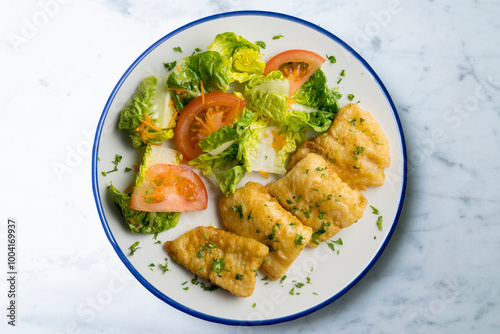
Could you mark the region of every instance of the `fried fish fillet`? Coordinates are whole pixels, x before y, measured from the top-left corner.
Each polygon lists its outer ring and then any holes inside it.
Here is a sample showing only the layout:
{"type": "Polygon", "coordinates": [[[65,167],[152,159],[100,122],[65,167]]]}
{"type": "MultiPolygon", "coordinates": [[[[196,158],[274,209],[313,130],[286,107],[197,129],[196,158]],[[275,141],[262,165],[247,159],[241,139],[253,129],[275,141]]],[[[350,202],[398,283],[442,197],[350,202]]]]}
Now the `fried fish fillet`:
{"type": "Polygon", "coordinates": [[[350,188],[346,183],[342,181],[336,173],[322,157],[314,153],[309,153],[294,166],[284,177],[273,183],[268,184],[266,188],[271,195],[279,199],[281,205],[295,215],[303,224],[312,228],[314,232],[311,241],[307,246],[316,247],[322,241],[329,239],[342,229],[349,226],[362,217],[367,203],[366,198],[357,191],[350,188]]]}
{"type": "Polygon", "coordinates": [[[228,197],[222,197],[219,204],[222,220],[227,229],[239,235],[250,237],[265,244],[269,249],[269,253],[261,267],[262,272],[272,280],[277,280],[283,276],[304,247],[311,240],[312,229],[304,225],[294,216],[283,208],[266,190],[260,183],[250,182],[238,189],[228,197]]]}
{"type": "Polygon", "coordinates": [[[321,155],[328,161],[330,166],[339,176],[345,182],[354,189],[364,190],[369,186],[383,186],[385,176],[384,171],[390,164],[390,153],[388,140],[375,119],[368,113],[355,104],[351,103],[339,110],[333,123],[328,131],[311,140],[304,143],[291,158],[287,168],[289,170],[308,153],[316,153],[321,155]]]}
{"type": "Polygon", "coordinates": [[[217,228],[200,226],[191,230],[174,240],[165,242],[165,248],[175,261],[184,266],[200,277],[208,279],[214,284],[223,288],[235,295],[241,297],[248,297],[253,293],[256,281],[256,272],[269,251],[266,246],[250,238],[241,237],[217,228]]]}

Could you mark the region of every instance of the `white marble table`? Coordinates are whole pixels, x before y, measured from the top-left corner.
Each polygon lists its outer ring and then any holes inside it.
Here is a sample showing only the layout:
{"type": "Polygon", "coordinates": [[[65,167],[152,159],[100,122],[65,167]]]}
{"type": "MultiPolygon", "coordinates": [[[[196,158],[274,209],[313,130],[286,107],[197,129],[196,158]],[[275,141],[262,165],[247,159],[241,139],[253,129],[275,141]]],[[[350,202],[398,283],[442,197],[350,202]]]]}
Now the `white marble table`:
{"type": "Polygon", "coordinates": [[[500,329],[500,254],[499,137],[500,119],[500,3],[493,1],[310,1],[104,0],[82,1],[43,0],[9,1],[0,4],[1,56],[0,102],[2,155],[1,171],[3,187],[0,196],[0,256],[1,260],[0,305],[6,305],[6,223],[9,216],[18,222],[18,316],[16,328],[9,327],[2,311],[1,333],[227,333],[237,332],[298,333],[405,333],[456,332],[498,333],[500,329]],[[109,94],[124,71],[142,51],[170,31],[193,20],[217,13],[242,9],[267,10],[293,15],[317,24],[335,34],[359,52],[378,74],[391,94],[399,113],[406,137],[409,173],[406,201],[399,224],[386,250],[376,264],[358,284],[338,300],[311,315],[287,323],[258,328],[236,328],[203,321],[176,310],[155,297],[133,278],[116,255],[105,236],[97,214],[91,187],[91,151],[96,125],[109,94]]]}

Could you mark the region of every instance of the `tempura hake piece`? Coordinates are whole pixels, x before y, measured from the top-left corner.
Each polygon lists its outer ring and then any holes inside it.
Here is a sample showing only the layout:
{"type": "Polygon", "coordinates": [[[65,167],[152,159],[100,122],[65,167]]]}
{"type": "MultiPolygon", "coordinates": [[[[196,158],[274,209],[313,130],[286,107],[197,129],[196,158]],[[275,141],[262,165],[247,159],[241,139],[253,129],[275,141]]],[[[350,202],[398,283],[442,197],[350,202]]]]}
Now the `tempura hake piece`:
{"type": "Polygon", "coordinates": [[[223,222],[227,229],[239,235],[250,237],[266,245],[269,249],[269,253],[260,268],[264,274],[274,281],[283,276],[304,247],[311,240],[312,229],[304,225],[294,216],[283,208],[266,190],[261,183],[249,182],[244,186],[237,189],[235,193],[221,199],[219,205],[223,222]]]}
{"type": "Polygon", "coordinates": [[[367,202],[364,196],[344,183],[322,157],[314,153],[309,153],[302,159],[288,172],[286,176],[273,183],[268,184],[266,188],[271,195],[279,199],[281,205],[295,215],[304,225],[312,227],[314,232],[311,241],[307,246],[316,247],[322,241],[327,240],[344,228],[349,226],[362,217],[367,202]]]}
{"type": "Polygon", "coordinates": [[[184,266],[200,277],[208,279],[214,284],[223,288],[235,295],[241,297],[247,297],[253,294],[256,281],[256,271],[268,253],[268,247],[252,239],[235,235],[229,232],[212,227],[204,227],[200,226],[191,230],[174,240],[165,242],[165,248],[175,261],[184,266]]]}
{"type": "Polygon", "coordinates": [[[375,119],[368,113],[355,104],[351,103],[339,110],[332,125],[328,131],[303,144],[291,158],[287,168],[291,169],[305,155],[312,152],[320,154],[328,161],[330,166],[339,176],[345,182],[354,189],[364,190],[369,186],[383,186],[385,176],[384,171],[390,164],[390,153],[388,140],[375,119]]]}

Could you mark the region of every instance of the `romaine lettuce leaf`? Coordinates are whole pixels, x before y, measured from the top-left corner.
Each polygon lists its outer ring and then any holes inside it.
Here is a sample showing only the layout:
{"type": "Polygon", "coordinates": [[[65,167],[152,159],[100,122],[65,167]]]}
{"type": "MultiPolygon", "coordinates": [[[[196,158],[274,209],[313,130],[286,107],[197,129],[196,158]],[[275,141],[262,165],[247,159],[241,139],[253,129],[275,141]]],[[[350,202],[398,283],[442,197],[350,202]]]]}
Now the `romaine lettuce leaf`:
{"type": "Polygon", "coordinates": [[[265,64],[260,53],[260,48],[255,44],[250,42],[241,36],[237,36],[234,32],[226,32],[217,35],[213,42],[209,45],[208,49],[219,53],[231,62],[231,77],[235,80],[241,83],[249,80],[254,76],[262,74],[265,68],[265,64]]]}
{"type": "Polygon", "coordinates": [[[280,71],[273,71],[265,76],[261,75],[253,78],[245,85],[244,96],[247,103],[247,108],[263,115],[271,118],[279,123],[284,125],[287,123],[289,82],[282,74],[280,71]]]}
{"type": "Polygon", "coordinates": [[[245,175],[246,171],[242,165],[237,165],[223,172],[216,173],[216,178],[219,184],[219,187],[226,197],[230,194],[235,192],[237,187],[239,183],[245,175]]]}
{"type": "Polygon", "coordinates": [[[126,194],[119,192],[111,183],[110,188],[113,201],[116,207],[119,209],[126,220],[128,225],[132,232],[137,233],[158,233],[167,230],[176,226],[179,220],[181,214],[174,212],[147,212],[135,210],[130,208],[131,194],[126,194]]]}
{"type": "Polygon", "coordinates": [[[201,170],[203,174],[208,176],[217,172],[224,171],[234,166],[239,162],[236,160],[238,152],[238,144],[235,143],[220,153],[216,155],[212,155],[209,153],[203,153],[196,158],[188,162],[190,165],[201,170]]]}
{"type": "Polygon", "coordinates": [[[300,126],[309,127],[320,133],[326,131],[330,126],[337,112],[340,108],[338,100],[342,95],[338,93],[338,89],[329,89],[327,85],[327,80],[326,76],[322,70],[318,69],[313,74],[299,90],[294,94],[293,99],[296,103],[291,106],[294,116],[293,123],[298,127],[300,126]]]}
{"type": "Polygon", "coordinates": [[[177,165],[182,161],[182,156],[179,151],[165,147],[161,146],[154,146],[148,145],[143,156],[143,161],[140,166],[139,171],[136,177],[136,186],[140,185],[143,181],[146,174],[149,169],[157,164],[172,164],[177,165]]]}
{"type": "Polygon", "coordinates": [[[245,152],[244,159],[247,171],[263,171],[276,174],[284,175],[286,172],[285,163],[291,153],[295,151],[302,138],[300,132],[296,132],[288,130],[284,130],[284,127],[277,124],[270,124],[266,126],[254,129],[252,134],[243,140],[240,146],[245,152]]]}
{"type": "Polygon", "coordinates": [[[159,144],[173,137],[173,130],[172,128],[175,123],[173,110],[168,102],[171,98],[170,93],[166,88],[164,80],[159,80],[154,76],[147,76],[139,85],[133,95],[121,111],[119,125],[119,129],[128,130],[132,143],[135,148],[149,144],[159,144]]]}
{"type": "Polygon", "coordinates": [[[205,138],[201,141],[198,144],[204,152],[207,152],[213,155],[216,155],[223,151],[230,146],[237,140],[240,138],[235,128],[230,126],[224,126],[216,131],[210,134],[205,138]]]}
{"type": "Polygon", "coordinates": [[[222,56],[218,52],[210,51],[206,51],[187,57],[178,64],[179,65],[169,76],[167,82],[168,87],[176,92],[174,98],[177,109],[182,110],[186,104],[196,97],[201,96],[201,80],[203,83],[204,92],[213,92],[218,91],[225,92],[230,88],[229,84],[231,80],[231,64],[229,60],[222,56]]]}

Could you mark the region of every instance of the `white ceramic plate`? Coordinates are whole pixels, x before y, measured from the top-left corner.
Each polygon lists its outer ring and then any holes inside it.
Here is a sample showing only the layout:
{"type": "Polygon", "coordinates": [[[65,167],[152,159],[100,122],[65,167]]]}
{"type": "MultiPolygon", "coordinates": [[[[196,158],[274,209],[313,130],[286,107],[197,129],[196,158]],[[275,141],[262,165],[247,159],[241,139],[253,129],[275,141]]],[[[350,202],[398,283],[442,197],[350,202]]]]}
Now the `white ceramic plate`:
{"type": "MultiPolygon", "coordinates": [[[[244,11],[211,16],[191,23],[168,34],[146,50],[126,71],[111,94],[98,124],[93,151],[93,189],[98,211],[106,234],[121,260],[136,278],[152,293],[175,308],[202,319],[233,325],[263,325],[291,320],[313,312],[337,299],[363,277],[383,251],[395,228],[403,203],[406,181],[406,154],[403,134],[395,107],[381,81],[365,61],[339,38],[319,27],[303,20],[281,14],[266,12],[244,11]],[[168,75],[162,63],[180,59],[191,54],[195,48],[205,49],[217,34],[231,30],[253,42],[260,40],[267,44],[263,51],[266,62],[270,56],[289,49],[307,49],[322,55],[334,55],[337,61],[334,65],[327,61],[322,67],[327,76],[330,87],[336,87],[341,71],[345,69],[345,76],[338,86],[344,96],[340,101],[341,106],[348,104],[347,95],[352,93],[362,108],[370,112],[379,123],[390,143],[392,164],[386,171],[386,181],[384,186],[363,191],[369,203],[378,209],[383,217],[383,231],[378,230],[376,223],[377,217],[368,206],[362,219],[352,226],[343,230],[332,239],[342,238],[344,244],[333,252],[324,242],[317,249],[305,248],[288,272],[283,283],[260,280],[265,276],[260,272],[254,294],[247,298],[236,298],[222,288],[210,293],[191,283],[195,275],[170,260],[169,271],[164,274],[157,264],[163,264],[168,257],[162,246],[149,235],[133,234],[111,201],[107,188],[110,182],[123,191],[135,177],[134,172],[124,172],[125,167],[140,164],[143,150],[134,150],[126,133],[117,129],[120,110],[143,78],[148,75],[168,75]],[[124,156],[117,172],[102,176],[101,171],[112,170],[115,153],[124,156]],[[135,241],[140,241],[140,249],[131,257],[128,249],[135,241]],[[181,46],[184,53],[173,52],[173,47],[181,46]],[[283,34],[284,38],[273,40],[273,36],[283,34]],[[306,283],[301,288],[295,287],[295,283],[306,283]],[[152,262],[155,266],[153,272],[149,266],[152,262]],[[293,287],[295,294],[289,294],[293,287]]],[[[183,213],[177,227],[159,234],[157,239],[164,243],[199,225],[212,225],[223,227],[217,210],[220,191],[205,178],[209,194],[208,210],[196,213],[183,213]]],[[[257,173],[253,178],[264,183],[270,182],[257,173]]]]}

